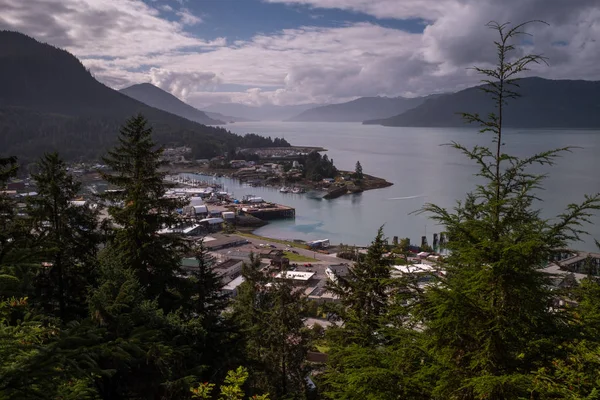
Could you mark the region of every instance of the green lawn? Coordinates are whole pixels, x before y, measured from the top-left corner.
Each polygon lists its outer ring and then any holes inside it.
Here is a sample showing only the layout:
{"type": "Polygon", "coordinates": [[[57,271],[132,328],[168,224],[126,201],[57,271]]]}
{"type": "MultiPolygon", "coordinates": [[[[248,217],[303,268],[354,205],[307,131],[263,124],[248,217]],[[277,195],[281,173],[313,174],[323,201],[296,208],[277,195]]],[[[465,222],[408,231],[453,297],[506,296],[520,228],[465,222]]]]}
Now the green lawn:
{"type": "Polygon", "coordinates": [[[313,258],[307,257],[305,256],[292,253],[293,252],[284,251],[284,257],[288,258],[291,262],[313,262],[318,261],[313,258]]]}
{"type": "Polygon", "coordinates": [[[306,245],[289,241],[287,241],[276,239],[269,238],[245,232],[237,232],[236,234],[240,235],[241,236],[252,238],[260,240],[267,242],[284,244],[285,245],[289,245],[289,246],[303,249],[307,249],[306,245]]]}

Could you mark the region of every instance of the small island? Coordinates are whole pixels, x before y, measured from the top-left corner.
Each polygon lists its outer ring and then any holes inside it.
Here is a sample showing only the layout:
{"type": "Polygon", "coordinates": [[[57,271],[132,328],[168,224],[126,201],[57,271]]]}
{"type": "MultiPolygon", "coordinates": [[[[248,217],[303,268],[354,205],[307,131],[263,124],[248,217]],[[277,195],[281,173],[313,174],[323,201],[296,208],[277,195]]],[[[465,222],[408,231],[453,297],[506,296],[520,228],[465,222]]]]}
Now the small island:
{"type": "Polygon", "coordinates": [[[304,193],[310,191],[317,191],[324,192],[322,198],[327,199],[333,199],[348,194],[359,193],[363,191],[388,187],[394,184],[383,179],[363,173],[361,163],[357,161],[354,171],[343,171],[336,168],[333,160],[323,153],[326,149],[319,147],[295,146],[284,146],[280,147],[261,147],[232,150],[223,155],[207,159],[191,161],[186,161],[186,148],[166,149],[164,153],[165,161],[169,163],[169,169],[171,173],[180,172],[190,172],[208,175],[225,176],[237,179],[252,186],[265,186],[278,187],[281,192],[288,193],[304,193]]]}

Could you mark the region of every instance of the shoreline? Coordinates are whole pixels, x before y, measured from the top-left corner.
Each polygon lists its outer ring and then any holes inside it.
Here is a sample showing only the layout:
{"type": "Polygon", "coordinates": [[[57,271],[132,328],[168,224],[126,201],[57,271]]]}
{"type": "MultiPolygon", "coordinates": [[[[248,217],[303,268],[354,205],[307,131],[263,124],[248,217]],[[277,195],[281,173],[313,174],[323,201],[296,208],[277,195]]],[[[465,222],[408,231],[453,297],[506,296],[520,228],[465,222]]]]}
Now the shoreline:
{"type": "MultiPolygon", "coordinates": [[[[301,188],[307,191],[320,191],[324,192],[325,199],[332,199],[350,194],[360,193],[364,191],[386,188],[395,184],[382,178],[364,174],[363,179],[358,185],[351,181],[336,180],[333,184],[326,184],[321,181],[316,182],[303,179],[289,184],[290,187],[296,187],[301,188]]],[[[215,176],[224,177],[246,183],[251,182],[257,187],[277,188],[282,186],[280,179],[270,181],[264,180],[254,181],[235,176],[237,170],[225,169],[217,169],[206,166],[190,166],[173,164],[161,169],[165,173],[172,175],[183,173],[187,173],[208,176],[215,176]]],[[[339,171],[343,174],[352,174],[348,171],[339,171]]],[[[283,185],[287,186],[284,181],[283,185]]]]}

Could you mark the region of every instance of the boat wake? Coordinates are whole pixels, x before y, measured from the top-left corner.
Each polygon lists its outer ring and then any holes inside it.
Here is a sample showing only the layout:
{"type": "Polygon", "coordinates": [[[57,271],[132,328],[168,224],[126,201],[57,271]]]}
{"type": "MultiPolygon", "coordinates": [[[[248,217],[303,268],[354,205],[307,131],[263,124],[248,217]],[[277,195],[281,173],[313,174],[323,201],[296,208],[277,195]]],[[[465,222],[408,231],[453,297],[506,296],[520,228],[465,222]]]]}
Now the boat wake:
{"type": "Polygon", "coordinates": [[[425,197],[425,195],[423,194],[419,195],[418,195],[402,197],[389,198],[389,200],[404,200],[420,198],[425,197]]]}

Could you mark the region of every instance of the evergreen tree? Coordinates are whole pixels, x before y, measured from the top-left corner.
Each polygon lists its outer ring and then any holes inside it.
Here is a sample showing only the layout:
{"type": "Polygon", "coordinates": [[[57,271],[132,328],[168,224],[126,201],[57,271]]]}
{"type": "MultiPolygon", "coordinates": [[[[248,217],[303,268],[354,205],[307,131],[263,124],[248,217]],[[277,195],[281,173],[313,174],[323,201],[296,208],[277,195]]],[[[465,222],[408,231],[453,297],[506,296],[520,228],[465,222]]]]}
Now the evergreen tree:
{"type": "Polygon", "coordinates": [[[391,260],[384,256],[387,251],[387,241],[383,235],[383,228],[380,227],[376,237],[369,247],[365,259],[359,261],[351,268],[347,277],[340,277],[334,282],[328,282],[328,289],[339,297],[340,302],[343,308],[339,310],[341,318],[360,332],[355,332],[368,341],[381,321],[380,320],[387,312],[389,306],[391,283],[390,276],[391,260]]]}
{"type": "Polygon", "coordinates": [[[103,399],[185,398],[189,395],[189,388],[192,383],[203,378],[204,360],[200,351],[205,337],[200,318],[192,318],[177,312],[163,312],[155,300],[149,300],[145,288],[139,284],[135,270],[126,268],[115,255],[106,252],[101,258],[99,273],[99,287],[90,295],[89,304],[91,318],[97,332],[97,339],[95,356],[99,372],[93,374],[94,385],[103,399]]]}
{"type": "Polygon", "coordinates": [[[36,292],[35,301],[43,306],[46,312],[58,316],[64,322],[88,314],[84,304],[89,286],[93,284],[95,279],[95,260],[99,238],[97,230],[97,212],[90,206],[76,206],[71,201],[76,198],[81,186],[67,171],[67,166],[56,152],[44,156],[37,165],[38,173],[31,175],[39,192],[37,196],[28,199],[28,213],[31,219],[36,238],[41,245],[48,266],[40,270],[35,280],[36,292]]]}
{"type": "Polygon", "coordinates": [[[269,392],[274,399],[303,398],[305,394],[305,378],[307,371],[304,366],[306,354],[309,346],[309,334],[304,328],[302,316],[306,310],[306,300],[284,280],[274,282],[260,271],[260,259],[252,257],[250,264],[244,266],[243,275],[246,281],[240,286],[238,294],[233,304],[234,314],[241,327],[246,349],[246,356],[251,367],[251,384],[255,392],[269,392]]]}
{"type": "Polygon", "coordinates": [[[499,40],[495,42],[499,62],[494,69],[475,68],[485,76],[483,90],[492,96],[497,109],[486,120],[478,115],[464,114],[467,121],[481,124],[481,132],[492,133],[494,148],[478,146],[471,149],[457,143],[451,144],[480,166],[478,176],[484,181],[451,211],[432,204],[425,205],[423,211],[432,214],[434,220],[446,227],[450,253],[444,266],[448,277],[427,290],[418,315],[425,327],[426,347],[439,370],[434,395],[441,398],[454,399],[512,399],[521,396],[530,398],[532,379],[530,372],[540,366],[556,349],[566,324],[562,313],[550,309],[552,297],[550,277],[540,269],[556,248],[564,248],[581,234],[580,225],[587,221],[592,210],[600,206],[599,195],[588,197],[580,204],[569,205],[567,211],[553,220],[543,219],[533,205],[537,198],[535,193],[545,176],[529,172],[528,168],[534,165],[552,164],[564,149],[549,150],[522,159],[503,152],[503,113],[506,102],[518,96],[516,76],[532,63],[545,62],[540,55],[514,56],[514,40],[520,36],[525,23],[513,27],[491,23],[490,27],[499,33],[499,40]]]}
{"type": "Polygon", "coordinates": [[[416,285],[408,279],[392,278],[390,274],[390,260],[385,257],[387,246],[381,227],[368,250],[367,256],[353,267],[349,276],[329,285],[330,290],[337,294],[342,307],[337,313],[342,317],[343,326],[329,328],[326,335],[327,339],[329,359],[326,369],[320,379],[324,396],[333,399],[427,399],[430,392],[428,388],[430,378],[421,372],[422,364],[429,359],[419,348],[420,333],[409,323],[408,301],[417,298],[418,294],[416,285]]]}
{"type": "Polygon", "coordinates": [[[179,200],[165,197],[166,190],[163,182],[164,174],[158,170],[163,164],[160,158],[162,152],[152,140],[152,130],[143,116],[139,115],[130,119],[120,130],[119,144],[103,158],[111,172],[101,172],[103,178],[117,190],[107,192],[101,197],[109,203],[108,210],[111,218],[115,225],[114,234],[109,246],[125,266],[134,270],[140,284],[151,298],[157,297],[161,308],[174,309],[181,301],[178,287],[181,283],[178,277],[183,244],[175,235],[157,233],[162,229],[175,225],[175,211],[181,205],[179,200]]]}
{"type": "Polygon", "coordinates": [[[235,363],[239,361],[241,351],[238,338],[239,330],[230,313],[225,312],[229,304],[228,295],[223,292],[223,279],[214,269],[217,261],[208,253],[202,241],[194,250],[198,264],[189,274],[188,282],[191,290],[190,299],[191,305],[190,309],[193,316],[199,318],[202,328],[206,332],[200,348],[194,350],[202,354],[204,363],[211,378],[220,377],[229,369],[234,367],[235,363]]]}
{"type": "Polygon", "coordinates": [[[362,166],[360,162],[361,161],[357,161],[355,167],[354,177],[358,180],[362,180],[364,178],[362,166]]]}

